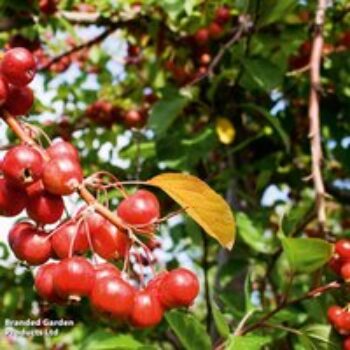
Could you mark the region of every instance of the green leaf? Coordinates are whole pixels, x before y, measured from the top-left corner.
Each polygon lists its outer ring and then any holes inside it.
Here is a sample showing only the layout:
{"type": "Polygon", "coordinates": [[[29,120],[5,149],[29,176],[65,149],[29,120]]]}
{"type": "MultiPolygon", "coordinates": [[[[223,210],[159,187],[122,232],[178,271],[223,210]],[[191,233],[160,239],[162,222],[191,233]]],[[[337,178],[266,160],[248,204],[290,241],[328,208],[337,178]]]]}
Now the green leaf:
{"type": "Polygon", "coordinates": [[[321,239],[315,238],[283,238],[282,241],[283,249],[286,254],[287,258],[289,262],[290,266],[294,272],[300,272],[309,273],[314,271],[318,269],[324,265],[331,258],[333,251],[332,245],[321,239]]]}
{"type": "Polygon", "coordinates": [[[230,329],[224,315],[222,313],[218,307],[215,303],[216,302],[212,302],[212,307],[213,317],[216,328],[218,332],[223,338],[227,338],[230,334],[230,329]]]}
{"type": "Polygon", "coordinates": [[[305,218],[310,216],[312,213],[314,207],[314,203],[310,199],[308,200],[302,201],[297,205],[292,207],[289,211],[283,218],[282,223],[282,227],[283,233],[287,236],[294,234],[297,228],[305,218]]]}
{"type": "Polygon", "coordinates": [[[205,329],[202,323],[198,320],[192,315],[184,312],[178,311],[172,311],[167,313],[165,317],[170,327],[174,332],[178,338],[185,350],[208,350],[212,349],[212,346],[210,338],[205,329]]]}
{"type": "Polygon", "coordinates": [[[259,26],[264,26],[272,23],[278,21],[284,20],[285,16],[291,12],[298,3],[298,0],[264,0],[264,6],[262,6],[262,12],[259,23],[259,26]]]}
{"type": "Polygon", "coordinates": [[[288,135],[284,130],[281,125],[277,117],[276,117],[272,115],[266,110],[265,109],[253,104],[243,104],[242,107],[257,113],[263,116],[275,130],[285,146],[286,149],[289,153],[290,149],[290,140],[288,135]]]}
{"type": "Polygon", "coordinates": [[[261,350],[264,345],[268,344],[270,341],[269,337],[250,335],[246,335],[248,336],[231,336],[227,345],[224,350],[261,350]]]}
{"type": "Polygon", "coordinates": [[[166,132],[176,118],[182,111],[186,105],[188,101],[185,97],[181,96],[179,93],[172,90],[172,93],[169,93],[156,103],[152,109],[148,124],[148,126],[156,132],[158,136],[166,132]]]}
{"type": "Polygon", "coordinates": [[[275,237],[271,237],[265,236],[263,231],[260,227],[255,226],[251,219],[243,212],[239,212],[236,216],[238,231],[239,236],[243,239],[243,241],[253,249],[258,252],[266,254],[273,254],[279,246],[278,241],[275,237]]]}
{"type": "Polygon", "coordinates": [[[314,324],[303,328],[301,331],[310,339],[315,343],[318,350],[335,350],[340,348],[340,345],[338,339],[332,331],[332,327],[329,325],[318,324],[314,324]]]}
{"type": "Polygon", "coordinates": [[[130,335],[125,335],[112,333],[105,331],[96,331],[89,336],[81,346],[81,350],[127,350],[146,349],[141,343],[136,340],[130,335]]]}
{"type": "Polygon", "coordinates": [[[249,80],[252,80],[258,88],[262,89],[269,92],[282,84],[284,72],[281,68],[270,61],[264,58],[259,58],[249,59],[245,58],[241,60],[246,72],[247,76],[243,77],[242,84],[244,85],[249,84],[249,80]]]}

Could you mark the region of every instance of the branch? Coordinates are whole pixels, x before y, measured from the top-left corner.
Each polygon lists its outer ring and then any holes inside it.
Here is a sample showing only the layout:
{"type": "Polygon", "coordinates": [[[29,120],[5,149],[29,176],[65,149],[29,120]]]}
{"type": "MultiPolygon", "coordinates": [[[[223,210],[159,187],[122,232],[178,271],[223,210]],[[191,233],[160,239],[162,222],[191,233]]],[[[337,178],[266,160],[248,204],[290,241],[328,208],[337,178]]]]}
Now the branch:
{"type": "MultiPolygon", "coordinates": [[[[76,190],[79,195],[88,205],[93,207],[98,213],[108,220],[117,227],[125,229],[126,227],[123,223],[120,218],[108,209],[98,202],[92,194],[88,190],[82,182],[76,190]]],[[[21,125],[15,117],[6,112],[2,112],[2,118],[8,126],[16,135],[23,143],[30,145],[34,147],[39,147],[36,143],[25,131],[21,125]]]]}
{"type": "Polygon", "coordinates": [[[321,230],[324,231],[326,220],[325,188],[322,176],[321,165],[323,156],[321,142],[319,97],[321,85],[320,76],[320,71],[322,56],[322,51],[324,39],[322,33],[324,22],[327,0],[318,0],[317,11],[316,9],[314,36],[312,46],[310,62],[310,84],[309,107],[308,115],[310,124],[309,133],[311,147],[312,167],[312,177],[316,194],[316,205],[318,221],[321,230]]]}
{"type": "Polygon", "coordinates": [[[45,64],[37,69],[39,70],[37,71],[42,71],[47,69],[51,67],[53,64],[58,62],[63,58],[71,55],[74,53],[84,49],[89,48],[101,42],[111,34],[117,29],[121,26],[116,24],[115,24],[94,38],[86,42],[76,46],[69,50],[53,58],[45,64]]]}
{"type": "Polygon", "coordinates": [[[242,22],[234,33],[232,37],[223,45],[217,54],[212,61],[208,68],[206,73],[191,81],[188,85],[189,86],[190,86],[194,85],[208,77],[213,75],[216,67],[220,62],[227,50],[234,44],[241,39],[242,36],[247,29],[247,25],[244,18],[243,20],[242,18],[242,22]]]}
{"type": "Polygon", "coordinates": [[[323,294],[333,290],[338,289],[343,285],[338,282],[334,281],[320,287],[315,288],[308,292],[304,295],[298,298],[292,300],[288,302],[286,301],[281,303],[274,309],[269,312],[264,316],[256,322],[251,325],[244,328],[240,334],[242,335],[248,333],[257,329],[264,325],[266,321],[267,321],[280,311],[283,309],[309,299],[316,298],[323,294]]]}

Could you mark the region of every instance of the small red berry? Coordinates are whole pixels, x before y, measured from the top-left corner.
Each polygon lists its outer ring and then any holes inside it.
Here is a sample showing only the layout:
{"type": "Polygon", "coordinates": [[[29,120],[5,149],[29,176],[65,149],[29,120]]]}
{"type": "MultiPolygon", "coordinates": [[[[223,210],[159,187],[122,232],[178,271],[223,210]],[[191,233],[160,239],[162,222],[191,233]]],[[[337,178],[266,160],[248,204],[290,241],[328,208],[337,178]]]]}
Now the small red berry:
{"type": "Polygon", "coordinates": [[[32,90],[28,86],[22,87],[18,87],[11,85],[9,87],[7,99],[3,107],[11,114],[15,116],[25,115],[29,112],[33,104],[34,100],[34,95],[32,90]]]}
{"type": "Polygon", "coordinates": [[[30,184],[36,181],[41,177],[43,170],[43,159],[40,153],[35,149],[31,147],[27,146],[20,145],[12,148],[6,154],[3,161],[3,166],[2,168],[5,178],[14,184],[22,187],[30,184]]]}
{"type": "Polygon", "coordinates": [[[148,225],[154,223],[160,216],[160,206],[157,197],[152,193],[148,191],[144,190],[138,190],[137,192],[122,201],[118,207],[117,212],[118,216],[126,223],[131,225],[142,226],[148,225]]]}
{"type": "Polygon", "coordinates": [[[45,165],[43,173],[43,182],[46,190],[54,194],[61,195],[68,195],[73,193],[78,186],[83,180],[83,176],[82,171],[80,165],[77,161],[70,157],[66,157],[62,158],[56,158],[52,159],[45,165]]]}
{"type": "Polygon", "coordinates": [[[60,303],[64,300],[58,296],[54,288],[54,275],[57,267],[57,263],[47,263],[47,264],[40,266],[36,274],[34,282],[35,288],[38,294],[44,299],[50,302],[55,303],[60,303]]]}
{"type": "Polygon", "coordinates": [[[53,250],[58,257],[62,259],[68,257],[70,253],[70,249],[72,244],[72,240],[74,239],[73,253],[78,254],[83,254],[88,250],[89,246],[87,238],[85,233],[82,228],[75,223],[63,223],[60,227],[56,229],[52,237],[51,241],[53,250]]]}
{"type": "Polygon", "coordinates": [[[35,75],[36,71],[36,63],[33,54],[29,51],[27,49],[18,47],[11,49],[5,53],[1,63],[1,69],[2,73],[9,83],[17,86],[22,87],[30,83],[33,79],[35,75]]]}
{"type": "Polygon", "coordinates": [[[95,279],[95,272],[93,267],[89,261],[82,257],[76,257],[67,258],[59,262],[56,269],[54,279],[54,288],[58,295],[63,298],[76,298],[82,296],[88,296],[90,293],[93,287],[95,279]]]}
{"type": "Polygon", "coordinates": [[[97,280],[91,293],[90,300],[92,305],[97,311],[110,314],[114,317],[120,319],[127,319],[131,314],[134,302],[134,288],[129,284],[119,277],[112,276],[108,276],[97,280]]]}
{"type": "Polygon", "coordinates": [[[58,140],[58,141],[52,143],[48,149],[47,148],[47,152],[51,159],[56,158],[58,158],[71,157],[77,161],[79,161],[79,155],[77,149],[70,143],[62,140],[58,140]]]}
{"type": "Polygon", "coordinates": [[[0,178],[0,215],[9,216],[9,217],[18,215],[26,206],[27,202],[27,196],[25,192],[21,189],[13,185],[4,178],[0,178]]]}
{"type": "Polygon", "coordinates": [[[184,268],[177,268],[166,275],[159,287],[159,298],[162,305],[168,308],[179,307],[183,306],[187,307],[191,305],[198,294],[199,290],[199,284],[197,276],[189,270],[184,268]]]}
{"type": "Polygon", "coordinates": [[[30,218],[39,223],[46,224],[51,224],[57,222],[61,217],[64,211],[64,203],[62,197],[43,191],[42,193],[29,197],[27,207],[27,213],[30,218]]]}
{"type": "Polygon", "coordinates": [[[130,319],[132,324],[136,327],[143,328],[155,326],[160,323],[163,317],[164,311],[157,297],[152,293],[148,291],[140,291],[135,294],[133,307],[130,319]]]}
{"type": "Polygon", "coordinates": [[[341,258],[350,259],[350,240],[342,239],[335,243],[335,251],[341,258]]]}
{"type": "Polygon", "coordinates": [[[8,96],[9,90],[8,84],[4,77],[0,76],[0,106],[3,105],[6,101],[8,96]]]}

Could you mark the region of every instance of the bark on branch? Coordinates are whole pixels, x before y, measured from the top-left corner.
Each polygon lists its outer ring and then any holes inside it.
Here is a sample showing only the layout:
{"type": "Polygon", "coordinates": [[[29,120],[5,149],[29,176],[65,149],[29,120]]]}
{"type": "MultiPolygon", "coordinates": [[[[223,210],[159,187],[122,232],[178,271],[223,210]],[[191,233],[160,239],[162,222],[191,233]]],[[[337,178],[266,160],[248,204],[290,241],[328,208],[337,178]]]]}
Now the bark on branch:
{"type": "Polygon", "coordinates": [[[321,230],[324,230],[326,221],[326,207],[325,196],[326,198],[325,188],[322,176],[322,160],[323,158],[321,142],[320,113],[319,103],[321,86],[320,72],[322,57],[322,51],[324,39],[322,34],[326,8],[326,0],[319,0],[316,12],[314,30],[314,34],[310,62],[310,83],[309,106],[308,114],[309,120],[309,133],[311,149],[312,165],[312,178],[316,195],[316,204],[318,221],[321,230]]]}

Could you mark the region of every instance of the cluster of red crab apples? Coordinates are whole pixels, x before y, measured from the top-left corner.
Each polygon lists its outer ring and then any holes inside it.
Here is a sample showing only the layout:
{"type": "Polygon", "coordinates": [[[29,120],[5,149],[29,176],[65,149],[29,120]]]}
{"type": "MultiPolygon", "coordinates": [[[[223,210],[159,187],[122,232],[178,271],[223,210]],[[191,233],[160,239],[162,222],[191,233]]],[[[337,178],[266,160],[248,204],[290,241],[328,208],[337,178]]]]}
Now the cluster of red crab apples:
{"type": "MultiPolygon", "coordinates": [[[[84,182],[83,174],[77,150],[72,144],[59,140],[45,149],[35,143],[24,143],[11,147],[2,158],[0,169],[0,213],[4,216],[16,216],[26,209],[27,219],[15,223],[9,233],[9,245],[17,258],[31,266],[39,266],[35,279],[35,287],[39,295],[48,302],[61,304],[84,297],[88,297],[93,308],[105,315],[128,322],[137,327],[149,327],[157,324],[161,321],[165,311],[172,308],[191,306],[199,291],[199,283],[197,277],[190,271],[184,268],[160,272],[145,285],[142,277],[139,282],[127,277],[127,269],[120,271],[113,262],[122,259],[129,261],[130,252],[136,241],[148,254],[153,252],[146,245],[152,240],[155,228],[160,218],[160,205],[158,199],[152,192],[141,189],[130,195],[123,191],[124,197],[119,204],[114,215],[119,218],[122,227],[117,227],[95,210],[94,205],[82,206],[73,217],[63,219],[65,208],[63,197],[78,191],[84,182]],[[91,262],[88,257],[91,250],[106,261],[101,263],[91,262]],[[54,228],[47,229],[47,224],[55,224],[54,228]]],[[[28,58],[26,51],[15,49],[6,52],[1,63],[1,80],[6,88],[0,91],[8,91],[8,86],[22,90],[34,78],[35,68],[28,58]]],[[[3,110],[14,114],[7,106],[8,96],[2,100],[3,110]]],[[[22,103],[20,97],[16,103],[22,103]]]]}

